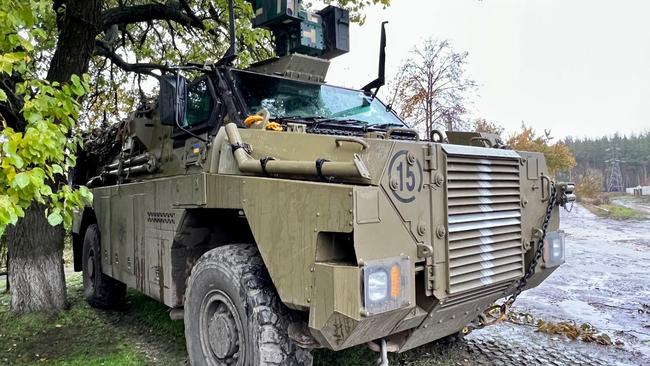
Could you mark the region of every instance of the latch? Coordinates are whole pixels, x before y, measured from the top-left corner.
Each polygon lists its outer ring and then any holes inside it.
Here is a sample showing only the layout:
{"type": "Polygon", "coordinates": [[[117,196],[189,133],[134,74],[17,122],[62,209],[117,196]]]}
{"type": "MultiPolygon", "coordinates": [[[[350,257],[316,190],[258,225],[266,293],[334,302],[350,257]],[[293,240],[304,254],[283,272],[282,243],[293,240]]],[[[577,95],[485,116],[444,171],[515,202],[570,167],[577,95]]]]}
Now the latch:
{"type": "Polygon", "coordinates": [[[433,253],[433,249],[431,245],[428,245],[424,243],[417,243],[417,254],[419,258],[424,258],[431,257],[433,253]]]}

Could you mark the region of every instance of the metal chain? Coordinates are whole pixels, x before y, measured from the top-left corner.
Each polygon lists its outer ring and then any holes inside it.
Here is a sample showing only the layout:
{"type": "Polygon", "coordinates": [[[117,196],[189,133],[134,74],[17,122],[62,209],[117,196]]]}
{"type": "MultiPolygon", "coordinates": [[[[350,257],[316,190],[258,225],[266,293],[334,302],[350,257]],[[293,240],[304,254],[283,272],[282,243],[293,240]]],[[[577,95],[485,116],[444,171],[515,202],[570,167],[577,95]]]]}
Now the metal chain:
{"type": "Polygon", "coordinates": [[[495,324],[506,319],[508,310],[522,292],[528,281],[534,274],[538,263],[543,254],[544,246],[544,242],[552,215],[553,210],[557,203],[556,190],[555,184],[551,182],[549,193],[549,201],[541,230],[541,234],[537,243],[537,247],[533,258],[524,275],[517,284],[515,288],[506,301],[500,305],[494,305],[487,309],[480,315],[478,324],[474,323],[463,330],[464,334],[474,329],[479,328],[495,324]],[[498,311],[498,316],[493,314],[498,311]]]}
{"type": "Polygon", "coordinates": [[[505,303],[506,307],[510,307],[521,293],[529,280],[534,274],[538,263],[543,254],[544,246],[544,242],[550,222],[552,216],[552,212],[556,204],[557,197],[556,196],[556,189],[554,183],[550,183],[549,199],[549,203],[547,207],[546,214],[541,229],[542,233],[538,241],[536,251],[532,260],[523,278],[519,282],[516,288],[505,303]]]}

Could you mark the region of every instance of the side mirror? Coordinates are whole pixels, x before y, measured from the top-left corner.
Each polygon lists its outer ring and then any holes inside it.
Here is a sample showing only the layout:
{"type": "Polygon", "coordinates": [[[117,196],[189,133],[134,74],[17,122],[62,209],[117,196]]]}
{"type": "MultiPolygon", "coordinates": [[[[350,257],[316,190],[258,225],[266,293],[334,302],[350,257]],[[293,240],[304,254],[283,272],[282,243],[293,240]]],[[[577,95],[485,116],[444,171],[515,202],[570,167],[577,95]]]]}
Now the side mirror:
{"type": "Polygon", "coordinates": [[[179,75],[163,75],[160,80],[159,109],[160,120],[162,125],[173,126],[182,125],[185,117],[187,86],[187,79],[179,75]]]}

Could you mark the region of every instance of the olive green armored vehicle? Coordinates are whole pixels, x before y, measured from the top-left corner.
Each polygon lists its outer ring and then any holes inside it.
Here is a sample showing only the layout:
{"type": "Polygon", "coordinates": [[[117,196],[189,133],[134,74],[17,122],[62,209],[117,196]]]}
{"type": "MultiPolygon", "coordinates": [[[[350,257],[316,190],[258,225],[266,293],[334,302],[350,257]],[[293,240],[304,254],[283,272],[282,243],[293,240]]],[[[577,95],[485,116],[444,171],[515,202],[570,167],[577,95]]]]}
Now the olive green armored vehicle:
{"type": "Polygon", "coordinates": [[[476,133],[436,133],[423,139],[375,96],[383,81],[384,53],[380,52],[380,78],[358,91],[324,84],[329,59],[348,51],[348,13],[333,6],[310,14],[296,0],[269,1],[252,1],[256,16],[254,24],[274,32],[278,57],[243,70],[233,68],[235,43],[217,64],[187,65],[161,77],[159,100],[145,103],[120,124],[104,157],[81,156],[75,180],[92,188],[95,202],[74,218],[73,241],[75,270],[83,270],[85,296],[90,304],[101,307],[113,306],[123,298],[129,286],[169,306],[172,318],[184,320],[188,355],[192,365],[311,365],[310,349],[325,348],[336,351],[363,344],[382,352],[382,362],[387,365],[386,352],[402,352],[485,324],[485,312],[496,300],[538,285],[564,261],[564,235],[559,229],[558,207],[573,200],[572,185],[556,183],[550,178],[543,154],[508,150],[493,136],[476,133]],[[201,75],[190,82],[184,76],[188,71],[201,75]]]}

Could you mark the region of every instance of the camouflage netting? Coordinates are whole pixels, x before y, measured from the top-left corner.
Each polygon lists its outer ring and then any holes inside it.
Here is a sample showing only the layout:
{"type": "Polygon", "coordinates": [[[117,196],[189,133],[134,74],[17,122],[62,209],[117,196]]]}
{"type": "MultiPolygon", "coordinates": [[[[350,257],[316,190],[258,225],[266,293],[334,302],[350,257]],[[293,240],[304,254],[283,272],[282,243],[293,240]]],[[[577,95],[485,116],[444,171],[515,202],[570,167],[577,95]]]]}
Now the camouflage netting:
{"type": "Polygon", "coordinates": [[[124,132],[126,121],[122,121],[114,124],[104,124],[91,130],[83,135],[84,147],[79,151],[77,165],[74,176],[74,184],[86,184],[90,178],[94,177],[101,173],[101,168],[111,162],[118,154],[122,146],[122,136],[124,132]]]}

